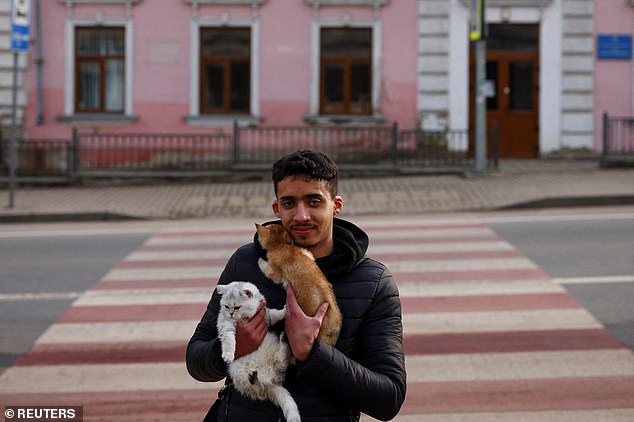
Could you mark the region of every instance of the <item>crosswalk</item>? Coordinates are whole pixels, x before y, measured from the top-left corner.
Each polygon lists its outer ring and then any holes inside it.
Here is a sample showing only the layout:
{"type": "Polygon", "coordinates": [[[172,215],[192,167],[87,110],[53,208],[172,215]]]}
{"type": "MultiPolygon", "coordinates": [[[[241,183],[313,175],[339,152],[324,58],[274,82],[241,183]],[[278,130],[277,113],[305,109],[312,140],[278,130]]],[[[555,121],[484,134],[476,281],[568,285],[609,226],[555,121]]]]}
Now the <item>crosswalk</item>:
{"type": "MultiPolygon", "coordinates": [[[[634,421],[634,355],[606,331],[602,325],[536,265],[475,218],[432,220],[421,218],[394,221],[378,218],[365,218],[357,223],[370,234],[371,243],[369,255],[385,263],[393,273],[402,298],[408,387],[407,399],[396,421],[583,421],[634,421]]],[[[84,421],[200,421],[221,384],[196,382],[187,373],[184,362],[185,346],[207,304],[211,292],[230,254],[239,246],[253,239],[252,227],[216,227],[206,225],[162,229],[74,301],[73,305],[36,342],[33,348],[0,376],[1,405],[84,405],[84,421]]],[[[369,416],[362,416],[364,422],[374,421],[369,416]]]]}

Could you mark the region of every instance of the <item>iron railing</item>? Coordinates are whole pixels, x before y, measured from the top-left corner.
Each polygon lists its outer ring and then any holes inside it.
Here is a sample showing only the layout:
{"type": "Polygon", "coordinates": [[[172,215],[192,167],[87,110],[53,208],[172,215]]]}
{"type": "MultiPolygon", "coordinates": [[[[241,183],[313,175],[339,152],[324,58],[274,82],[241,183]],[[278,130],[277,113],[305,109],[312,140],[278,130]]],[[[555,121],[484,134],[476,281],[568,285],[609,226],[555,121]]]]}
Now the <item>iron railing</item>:
{"type": "MultiPolygon", "coordinates": [[[[273,162],[285,153],[300,149],[311,149],[323,152],[333,157],[343,171],[350,170],[367,172],[382,171],[396,172],[417,170],[452,169],[456,171],[468,171],[473,165],[469,152],[468,131],[429,132],[418,130],[398,130],[397,125],[364,127],[239,127],[235,124],[232,133],[202,134],[86,133],[75,130],[71,140],[18,141],[17,145],[18,155],[18,176],[63,176],[70,180],[100,176],[191,176],[222,172],[226,174],[237,171],[270,169],[273,162]]],[[[9,140],[0,140],[0,158],[8,158],[9,140]]],[[[6,160],[0,160],[1,167],[6,160]]]]}
{"type": "Polygon", "coordinates": [[[602,166],[607,166],[625,161],[634,162],[634,117],[609,117],[607,113],[603,113],[603,150],[601,158],[601,162],[602,166]]]}

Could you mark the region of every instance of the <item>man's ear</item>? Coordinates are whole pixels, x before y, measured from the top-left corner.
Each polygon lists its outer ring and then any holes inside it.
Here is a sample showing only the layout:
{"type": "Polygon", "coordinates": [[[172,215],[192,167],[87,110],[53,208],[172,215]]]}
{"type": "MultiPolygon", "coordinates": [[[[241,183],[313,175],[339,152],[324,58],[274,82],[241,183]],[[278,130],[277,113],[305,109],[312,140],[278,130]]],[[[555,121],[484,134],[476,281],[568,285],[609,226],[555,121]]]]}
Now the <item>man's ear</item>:
{"type": "Polygon", "coordinates": [[[343,205],[343,198],[340,196],[336,196],[334,200],[333,215],[337,215],[338,214],[342,211],[343,205]]]}
{"type": "Polygon", "coordinates": [[[280,218],[279,209],[279,205],[277,200],[275,200],[274,202],[273,200],[272,207],[273,211],[276,217],[280,218]]]}

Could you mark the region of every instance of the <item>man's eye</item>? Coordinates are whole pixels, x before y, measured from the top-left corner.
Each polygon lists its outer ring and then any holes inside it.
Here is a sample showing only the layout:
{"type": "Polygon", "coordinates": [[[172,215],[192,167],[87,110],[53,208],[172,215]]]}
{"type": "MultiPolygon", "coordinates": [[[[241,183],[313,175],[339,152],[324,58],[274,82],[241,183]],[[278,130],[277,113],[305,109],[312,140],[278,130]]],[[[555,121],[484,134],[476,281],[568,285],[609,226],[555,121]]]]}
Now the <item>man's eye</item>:
{"type": "Polygon", "coordinates": [[[321,203],[321,201],[317,199],[314,199],[310,201],[309,204],[311,207],[318,207],[321,203]]]}
{"type": "Polygon", "coordinates": [[[293,202],[291,201],[283,201],[281,204],[283,208],[292,208],[293,206],[293,202]]]}

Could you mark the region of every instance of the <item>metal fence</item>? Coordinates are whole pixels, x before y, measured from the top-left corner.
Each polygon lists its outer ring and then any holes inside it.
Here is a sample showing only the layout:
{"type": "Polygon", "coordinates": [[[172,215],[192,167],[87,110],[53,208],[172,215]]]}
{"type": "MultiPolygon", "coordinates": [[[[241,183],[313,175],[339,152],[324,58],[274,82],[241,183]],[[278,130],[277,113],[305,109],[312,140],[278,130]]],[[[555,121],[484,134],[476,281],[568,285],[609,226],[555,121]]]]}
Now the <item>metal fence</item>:
{"type": "Polygon", "coordinates": [[[634,117],[609,117],[607,113],[603,114],[603,152],[601,158],[602,166],[616,165],[626,161],[630,163],[634,162],[634,117]]]}
{"type": "MultiPolygon", "coordinates": [[[[83,133],[75,130],[71,140],[19,141],[17,145],[18,155],[18,177],[61,176],[70,180],[100,176],[191,176],[222,172],[226,174],[248,170],[268,170],[274,161],[284,154],[299,149],[311,149],[326,153],[336,161],[342,170],[397,172],[418,169],[430,171],[436,169],[466,171],[473,165],[469,153],[468,131],[427,132],[419,130],[399,131],[397,125],[364,127],[239,127],[235,124],[232,133],[204,134],[173,134],[125,133],[105,134],[83,133]]],[[[9,142],[0,140],[2,163],[8,158],[9,142]]]]}

